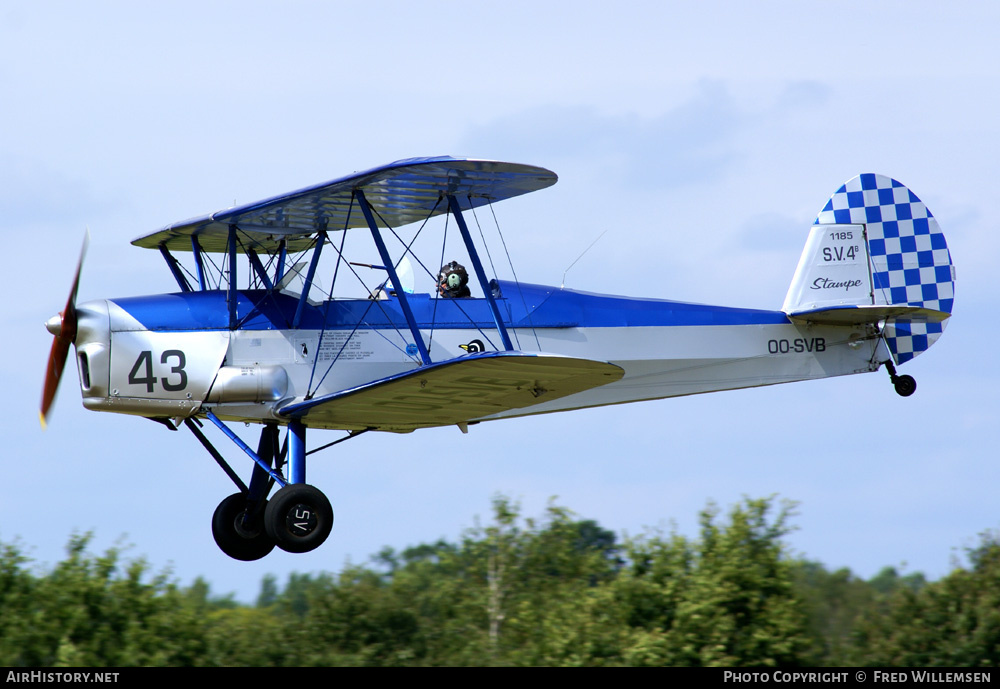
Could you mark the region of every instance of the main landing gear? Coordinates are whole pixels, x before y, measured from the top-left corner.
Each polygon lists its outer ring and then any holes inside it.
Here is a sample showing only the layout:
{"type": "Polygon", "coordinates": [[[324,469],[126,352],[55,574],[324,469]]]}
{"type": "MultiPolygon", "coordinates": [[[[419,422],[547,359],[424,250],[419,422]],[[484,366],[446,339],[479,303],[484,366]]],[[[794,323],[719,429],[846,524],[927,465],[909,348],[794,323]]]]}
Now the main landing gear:
{"type": "Polygon", "coordinates": [[[256,453],[250,449],[211,412],[207,412],[208,418],[249,455],[255,463],[249,487],[245,485],[190,418],[184,422],[236,485],[239,491],[225,498],[216,509],[212,519],[213,537],[221,550],[234,559],[248,561],[261,559],[277,547],[289,553],[304,553],[316,549],[327,539],[333,526],[334,514],[329,500],[319,489],[305,483],[305,428],[297,421],[290,422],[287,447],[279,449],[278,429],[275,424],[265,424],[256,453]],[[281,474],[287,456],[288,480],[281,474]],[[276,482],[280,487],[271,497],[267,497],[276,482]]]}
{"type": "Polygon", "coordinates": [[[212,530],[214,539],[221,550],[232,558],[243,561],[252,561],[260,559],[270,553],[276,545],[276,541],[265,532],[263,505],[258,504],[251,506],[245,493],[236,493],[224,499],[216,509],[212,519],[212,530]]]}
{"type": "Polygon", "coordinates": [[[896,374],[896,370],[891,360],[884,362],[892,383],[897,394],[904,397],[908,397],[915,392],[917,385],[915,380],[912,376],[906,375],[900,376],[896,374]]]}
{"type": "Polygon", "coordinates": [[[269,502],[264,514],[264,524],[268,537],[286,552],[299,553],[311,551],[323,543],[331,532],[334,517],[332,508],[326,496],[315,487],[305,484],[288,484],[280,489],[269,502]]]}
{"type": "Polygon", "coordinates": [[[263,504],[252,504],[246,493],[236,493],[223,500],[216,509],[212,519],[212,534],[220,549],[232,558],[243,561],[258,560],[270,553],[276,545],[287,552],[294,553],[308,552],[320,546],[330,534],[334,519],[333,511],[328,499],[319,489],[306,484],[288,484],[278,490],[270,501],[264,499],[263,504]]]}

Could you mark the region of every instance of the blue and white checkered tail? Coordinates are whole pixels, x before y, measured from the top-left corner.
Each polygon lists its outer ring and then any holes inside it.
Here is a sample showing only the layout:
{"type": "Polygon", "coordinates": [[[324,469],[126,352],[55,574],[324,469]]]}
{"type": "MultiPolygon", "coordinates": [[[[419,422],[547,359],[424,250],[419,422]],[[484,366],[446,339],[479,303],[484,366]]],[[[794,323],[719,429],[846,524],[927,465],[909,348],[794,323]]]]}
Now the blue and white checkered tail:
{"type": "Polygon", "coordinates": [[[903,363],[926,351],[941,334],[953,307],[955,273],[946,241],[937,221],[919,198],[905,186],[892,178],[875,174],[862,174],[845,183],[828,201],[814,223],[818,225],[839,224],[864,225],[870,265],[873,305],[908,305],[932,312],[930,317],[891,317],[886,319],[883,330],[890,351],[896,363],[903,363]]]}

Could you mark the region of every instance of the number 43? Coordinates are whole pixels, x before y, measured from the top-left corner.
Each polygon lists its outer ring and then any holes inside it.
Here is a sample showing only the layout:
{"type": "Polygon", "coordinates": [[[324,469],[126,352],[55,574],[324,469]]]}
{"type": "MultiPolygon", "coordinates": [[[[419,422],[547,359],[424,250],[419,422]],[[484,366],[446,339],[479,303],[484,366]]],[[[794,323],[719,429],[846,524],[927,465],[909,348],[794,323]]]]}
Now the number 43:
{"type": "MultiPolygon", "coordinates": [[[[128,376],[128,383],[134,385],[145,385],[148,393],[154,392],[157,379],[154,375],[153,370],[152,353],[148,349],[140,353],[128,376]],[[140,378],[140,369],[143,373],[140,378]]],[[[168,377],[164,377],[159,380],[166,392],[174,392],[182,390],[187,386],[187,374],[184,368],[186,364],[186,358],[184,352],[180,350],[165,350],[160,357],[160,364],[168,364],[171,358],[176,358],[177,362],[170,370],[171,375],[175,373],[178,377],[176,382],[171,382],[168,377]]]]}

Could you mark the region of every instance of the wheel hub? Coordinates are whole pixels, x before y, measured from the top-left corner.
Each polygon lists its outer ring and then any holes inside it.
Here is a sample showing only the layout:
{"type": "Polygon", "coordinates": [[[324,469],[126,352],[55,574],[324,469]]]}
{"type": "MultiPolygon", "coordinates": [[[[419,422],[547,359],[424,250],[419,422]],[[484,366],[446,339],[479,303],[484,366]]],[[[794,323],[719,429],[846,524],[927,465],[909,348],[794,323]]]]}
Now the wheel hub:
{"type": "Polygon", "coordinates": [[[255,538],[261,534],[262,530],[259,520],[256,523],[247,517],[245,512],[241,512],[234,518],[234,529],[239,536],[246,539],[250,539],[255,538]]]}
{"type": "Polygon", "coordinates": [[[277,491],[268,503],[264,516],[264,526],[268,535],[275,540],[278,546],[287,552],[301,553],[313,550],[323,543],[329,535],[334,519],[333,511],[326,496],[315,487],[305,484],[288,484],[277,491]]]}
{"type": "Polygon", "coordinates": [[[318,521],[315,510],[308,504],[300,503],[291,507],[287,512],[285,522],[287,530],[290,534],[301,537],[305,537],[314,531],[318,525],[318,521]]]}

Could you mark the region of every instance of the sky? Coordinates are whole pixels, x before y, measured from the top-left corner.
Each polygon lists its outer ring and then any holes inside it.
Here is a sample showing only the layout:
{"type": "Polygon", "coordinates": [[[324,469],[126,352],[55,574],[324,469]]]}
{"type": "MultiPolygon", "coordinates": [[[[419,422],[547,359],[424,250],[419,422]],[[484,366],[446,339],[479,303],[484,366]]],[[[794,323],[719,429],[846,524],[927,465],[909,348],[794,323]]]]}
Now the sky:
{"type": "MultiPolygon", "coordinates": [[[[365,564],[378,550],[460,537],[464,530],[489,520],[493,497],[504,494],[537,518],[551,500],[626,537],[660,528],[695,537],[699,510],[772,495],[798,503],[790,552],[868,578],[887,566],[936,578],[947,574],[982,532],[1000,528],[996,426],[996,261],[1000,248],[993,211],[1000,155],[1000,8],[982,2],[620,2],[287,2],[64,3],[44,1],[0,3],[0,230],[7,283],[0,359],[7,474],[0,484],[0,543],[17,543],[43,568],[62,559],[70,535],[91,532],[95,554],[113,546],[186,584],[202,575],[216,593],[252,602],[265,574],[337,572],[348,563],[365,564]],[[78,300],[170,292],[177,289],[159,253],[130,246],[130,240],[170,223],[408,157],[469,156],[541,165],[560,175],[556,186],[496,206],[519,279],[589,291],[758,308],[780,308],[811,222],[840,184],[863,171],[887,174],[909,186],[940,220],[957,269],[955,311],[944,335],[931,350],[901,368],[919,382],[915,396],[898,398],[885,372],[480,424],[464,436],[454,427],[402,435],[370,433],[309,458],[309,480],[328,494],[337,516],[332,536],[319,550],[299,556],[276,551],[257,563],[235,562],[216,549],[210,530],[212,512],[233,486],[193,437],[135,417],[85,411],[70,361],[47,431],[39,428],[37,410],[51,338],[42,324],[64,306],[86,227],[92,235],[78,300]]],[[[215,438],[243,475],[249,461],[215,438]]],[[[313,432],[309,446],[337,439],[336,432],[313,432]]],[[[254,445],[256,427],[236,429],[254,445]]]]}

